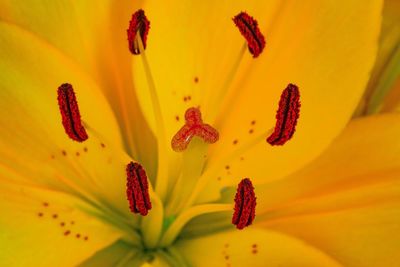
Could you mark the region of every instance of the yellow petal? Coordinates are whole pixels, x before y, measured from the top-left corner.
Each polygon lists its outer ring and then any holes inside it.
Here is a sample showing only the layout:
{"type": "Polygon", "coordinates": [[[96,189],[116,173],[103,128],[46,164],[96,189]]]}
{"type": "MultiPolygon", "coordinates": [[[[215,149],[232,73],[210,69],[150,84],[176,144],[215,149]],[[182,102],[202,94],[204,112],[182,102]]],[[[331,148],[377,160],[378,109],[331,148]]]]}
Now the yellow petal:
{"type": "Polygon", "coordinates": [[[258,215],[255,221],[267,228],[283,232],[297,237],[331,255],[344,266],[396,266],[400,260],[396,249],[400,246],[399,222],[400,194],[400,146],[398,139],[400,132],[400,115],[381,115],[353,121],[340,137],[339,136],[326,152],[304,169],[284,179],[258,189],[258,215]]]}
{"type": "Polygon", "coordinates": [[[126,40],[126,30],[132,11],[140,5],[140,1],[120,1],[116,2],[107,0],[78,2],[64,1],[26,1],[20,4],[7,0],[0,3],[0,20],[12,23],[28,31],[47,42],[52,46],[81,66],[82,70],[86,72],[98,82],[100,88],[106,96],[112,108],[121,127],[121,131],[126,149],[130,154],[141,158],[144,164],[152,166],[152,160],[149,155],[154,142],[138,106],[132,83],[130,57],[126,40]]]}
{"type": "MultiPolygon", "coordinates": [[[[377,198],[376,193],[378,190],[376,189],[368,194],[365,192],[353,193],[358,196],[366,195],[375,196],[371,199],[363,199],[367,204],[350,207],[346,207],[319,212],[318,210],[311,209],[311,214],[304,214],[266,223],[266,227],[289,234],[305,241],[319,248],[326,253],[334,256],[336,260],[346,266],[397,266],[400,259],[397,248],[400,246],[399,237],[399,216],[398,211],[400,207],[398,202],[400,190],[400,183],[386,186],[382,188],[381,197],[377,198]],[[397,188],[396,192],[390,192],[393,191],[392,185],[397,188]]],[[[328,199],[318,198],[313,200],[313,202],[320,202],[320,206],[329,205],[333,207],[344,200],[338,196],[328,199]]],[[[309,208],[307,203],[302,203],[305,205],[305,209],[309,208]]]]}
{"type": "Polygon", "coordinates": [[[195,239],[191,239],[179,241],[176,246],[187,261],[190,266],[253,266],[257,267],[272,266],[301,266],[320,267],[341,266],[328,255],[320,251],[316,248],[297,239],[289,236],[272,231],[254,228],[250,228],[242,231],[235,230],[207,236],[195,239]]]}
{"type": "Polygon", "coordinates": [[[110,108],[98,87],[80,68],[42,40],[37,38],[30,33],[15,25],[0,21],[1,34],[0,45],[0,54],[1,58],[0,65],[2,75],[0,83],[1,87],[1,103],[3,115],[3,120],[8,119],[11,125],[5,128],[10,128],[12,123],[29,124],[34,123],[29,119],[33,117],[40,120],[43,127],[60,129],[52,135],[62,135],[63,129],[59,127],[61,123],[57,103],[57,88],[66,81],[74,86],[83,120],[91,127],[97,130],[106,138],[117,144],[121,143],[118,126],[110,108]]]}
{"type": "Polygon", "coordinates": [[[98,250],[114,242],[121,234],[120,232],[94,218],[89,216],[81,211],[82,208],[91,209],[86,204],[79,200],[62,193],[46,190],[11,185],[2,181],[0,188],[0,208],[2,212],[0,219],[0,238],[3,245],[0,254],[0,265],[5,266],[74,266],[92,255],[98,250]]]}
{"type": "Polygon", "coordinates": [[[394,174],[399,171],[400,165],[400,144],[397,140],[400,133],[400,115],[396,114],[389,114],[385,115],[374,116],[353,120],[339,137],[337,137],[330,147],[314,161],[305,168],[281,180],[266,184],[262,186],[256,187],[256,194],[260,198],[259,205],[260,211],[264,209],[271,209],[285,203],[298,199],[321,195],[328,193],[355,188],[359,186],[376,184],[380,182],[384,183],[390,181],[385,178],[394,179],[394,174]]]}
{"type": "Polygon", "coordinates": [[[86,195],[90,195],[98,201],[105,201],[100,196],[108,199],[114,208],[128,212],[125,196],[125,164],[131,160],[117,148],[121,141],[118,128],[112,113],[109,107],[94,83],[81,73],[78,68],[52,48],[30,34],[16,26],[0,22],[1,35],[0,44],[0,69],[2,76],[0,83],[0,103],[1,107],[0,126],[2,130],[0,134],[1,164],[18,173],[24,181],[43,185],[61,190],[73,191],[86,195]],[[66,80],[74,85],[83,120],[89,125],[89,139],[83,143],[71,141],[65,133],[62,125],[57,102],[57,87],[66,80]]]}
{"type": "Polygon", "coordinates": [[[217,127],[220,132],[220,139],[216,145],[211,146],[214,152],[205,171],[209,170],[213,184],[204,192],[208,192],[227,185],[237,184],[239,179],[250,177],[254,183],[258,184],[278,179],[291,173],[308,163],[326,148],[335,136],[343,129],[353,112],[366,84],[375,57],[380,21],[381,1],[352,1],[339,5],[331,1],[321,1],[304,3],[286,2],[271,30],[266,32],[267,42],[265,56],[258,59],[247,72],[243,73],[242,82],[233,88],[231,100],[226,102],[225,112],[220,114],[217,127]],[[300,116],[294,137],[282,147],[271,147],[264,139],[269,135],[265,132],[275,125],[275,116],[280,94],[289,82],[299,86],[301,105],[300,116]],[[247,148],[246,152],[237,152],[243,148],[247,148]],[[234,161],[228,155],[234,155],[234,161]]]}

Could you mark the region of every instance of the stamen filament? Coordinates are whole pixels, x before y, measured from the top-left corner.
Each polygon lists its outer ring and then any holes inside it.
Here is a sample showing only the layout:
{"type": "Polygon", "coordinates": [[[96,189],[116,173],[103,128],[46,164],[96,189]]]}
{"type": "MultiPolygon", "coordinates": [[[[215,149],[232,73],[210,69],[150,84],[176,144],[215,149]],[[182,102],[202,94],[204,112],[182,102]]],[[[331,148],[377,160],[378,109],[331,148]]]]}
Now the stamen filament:
{"type": "Polygon", "coordinates": [[[167,196],[168,179],[169,175],[168,174],[167,147],[165,128],[161,110],[160,104],[150,66],[148,62],[143,43],[140,34],[137,35],[139,45],[140,55],[142,59],[144,70],[148,84],[151,98],[152,102],[153,110],[155,116],[157,136],[158,160],[158,170],[155,188],[155,190],[163,202],[167,196]]]}
{"type": "Polygon", "coordinates": [[[213,96],[208,106],[205,110],[206,114],[205,113],[206,119],[206,120],[210,122],[214,122],[215,118],[219,115],[219,110],[222,102],[227,93],[230,88],[233,81],[239,68],[243,58],[247,50],[247,42],[245,41],[242,46],[237,56],[235,61],[230,70],[225,80],[220,89],[221,90],[216,90],[217,94],[213,96]]]}
{"type": "Polygon", "coordinates": [[[148,213],[147,216],[141,218],[141,230],[143,234],[143,239],[144,245],[148,248],[155,248],[160,238],[162,229],[164,215],[164,211],[163,204],[157,194],[155,194],[150,183],[149,185],[149,193],[151,201],[153,206],[151,212],[148,213]]]}
{"type": "Polygon", "coordinates": [[[210,213],[227,211],[232,212],[233,208],[233,204],[203,204],[205,205],[200,205],[192,207],[188,209],[181,213],[168,229],[162,237],[159,246],[162,247],[166,247],[172,244],[185,225],[192,219],[197,216],[204,214],[210,213]]]}
{"type": "MultiPolygon", "coordinates": [[[[199,194],[204,188],[208,184],[209,180],[216,176],[216,175],[220,170],[222,165],[217,163],[208,168],[205,169],[205,171],[198,181],[188,200],[185,203],[183,209],[189,208],[194,202],[199,194]]],[[[237,149],[232,152],[232,153],[221,160],[218,160],[218,162],[222,162],[225,165],[238,158],[246,152],[257,144],[261,142],[265,139],[265,136],[269,136],[273,131],[273,128],[263,133],[246,143],[241,146],[237,149]]]]}

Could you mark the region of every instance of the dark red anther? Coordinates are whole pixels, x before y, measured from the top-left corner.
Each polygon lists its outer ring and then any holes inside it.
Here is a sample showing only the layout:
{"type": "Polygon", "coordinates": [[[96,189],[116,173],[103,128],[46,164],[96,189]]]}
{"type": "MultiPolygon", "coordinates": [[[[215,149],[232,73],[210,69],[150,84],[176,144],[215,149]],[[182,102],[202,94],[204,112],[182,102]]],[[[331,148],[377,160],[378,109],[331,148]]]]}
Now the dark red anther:
{"type": "Polygon", "coordinates": [[[144,216],[145,216],[152,207],[150,200],[149,193],[147,177],[146,173],[142,166],[137,163],[131,162],[126,166],[127,180],[127,188],[126,192],[128,201],[129,201],[130,209],[133,213],[139,213],[144,216]]]}
{"type": "Polygon", "coordinates": [[[272,145],[282,145],[292,138],[293,134],[294,134],[297,122],[300,112],[300,95],[299,90],[297,86],[293,84],[289,84],[282,94],[280,99],[279,106],[276,117],[276,123],[274,131],[267,139],[267,142],[272,145]]]}
{"type": "Polygon", "coordinates": [[[150,23],[142,9],[137,10],[132,16],[129,27],[127,31],[129,47],[129,49],[131,53],[136,55],[140,54],[139,45],[137,35],[139,33],[143,43],[143,47],[146,48],[147,38],[148,32],[150,27],[150,23]]]}
{"type": "Polygon", "coordinates": [[[237,191],[235,197],[235,202],[234,213],[232,219],[232,223],[240,230],[247,226],[251,225],[255,217],[256,198],[253,185],[249,178],[244,178],[238,185],[237,191]]]}
{"type": "Polygon", "coordinates": [[[78,142],[82,142],[88,139],[88,136],[85,129],[82,124],[81,118],[77,102],[74,91],[72,85],[67,83],[63,83],[58,89],[58,102],[60,111],[62,118],[62,123],[64,127],[65,131],[70,138],[78,142]]]}
{"type": "Polygon", "coordinates": [[[203,123],[200,110],[198,108],[192,107],[187,110],[185,114],[185,118],[186,122],[184,126],[175,134],[171,142],[171,147],[172,145],[173,150],[179,152],[185,150],[194,136],[197,136],[201,138],[207,143],[215,143],[219,139],[219,135],[218,131],[211,126],[203,123]]]}
{"type": "Polygon", "coordinates": [[[246,12],[241,12],[233,18],[234,22],[239,29],[241,33],[245,38],[248,44],[249,51],[253,56],[255,58],[259,56],[263,50],[266,44],[265,39],[262,33],[260,32],[257,21],[253,17],[249,16],[246,12]]]}

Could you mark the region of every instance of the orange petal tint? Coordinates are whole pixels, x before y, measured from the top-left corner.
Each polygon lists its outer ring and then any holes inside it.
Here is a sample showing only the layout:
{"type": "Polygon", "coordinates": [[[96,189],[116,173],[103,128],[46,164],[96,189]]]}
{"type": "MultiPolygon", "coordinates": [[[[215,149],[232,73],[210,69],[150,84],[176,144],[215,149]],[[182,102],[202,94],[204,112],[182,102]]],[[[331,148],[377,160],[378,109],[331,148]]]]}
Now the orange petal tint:
{"type": "Polygon", "coordinates": [[[132,54],[138,55],[140,52],[138,43],[137,34],[139,33],[143,43],[143,47],[146,48],[147,40],[147,36],[149,31],[150,25],[150,23],[142,9],[137,10],[132,16],[127,32],[129,48],[132,54]]]}
{"type": "Polygon", "coordinates": [[[276,119],[276,123],[274,131],[267,139],[267,142],[272,145],[282,145],[292,138],[295,131],[296,126],[300,111],[300,95],[299,90],[297,86],[293,84],[289,84],[282,94],[279,104],[279,108],[277,112],[276,119]]]}
{"type": "Polygon", "coordinates": [[[82,142],[88,139],[88,136],[85,129],[82,124],[79,110],[76,98],[73,89],[72,85],[66,83],[61,85],[58,89],[58,103],[60,111],[62,118],[62,123],[66,133],[72,139],[79,142],[82,142]]]}
{"type": "Polygon", "coordinates": [[[232,219],[232,224],[236,225],[237,229],[242,229],[247,226],[251,225],[255,217],[256,198],[253,185],[249,178],[245,178],[239,183],[235,197],[235,202],[234,213],[232,219]]]}
{"type": "Polygon", "coordinates": [[[130,162],[126,167],[127,179],[127,190],[126,188],[127,197],[130,206],[130,210],[134,213],[139,213],[144,216],[145,216],[152,207],[150,200],[149,193],[148,185],[147,176],[145,171],[141,165],[137,163],[130,162]]]}
{"type": "Polygon", "coordinates": [[[171,145],[174,151],[180,152],[185,150],[194,136],[197,136],[201,138],[208,144],[215,143],[219,139],[219,135],[218,131],[211,126],[203,123],[200,110],[197,108],[192,107],[187,110],[185,114],[185,118],[186,122],[184,126],[175,134],[171,142],[171,145]]]}
{"type": "Polygon", "coordinates": [[[262,52],[266,44],[265,39],[262,33],[260,32],[257,21],[246,13],[245,12],[241,12],[233,18],[234,23],[239,29],[239,30],[246,40],[248,44],[249,51],[253,56],[255,58],[259,56],[262,52]]]}

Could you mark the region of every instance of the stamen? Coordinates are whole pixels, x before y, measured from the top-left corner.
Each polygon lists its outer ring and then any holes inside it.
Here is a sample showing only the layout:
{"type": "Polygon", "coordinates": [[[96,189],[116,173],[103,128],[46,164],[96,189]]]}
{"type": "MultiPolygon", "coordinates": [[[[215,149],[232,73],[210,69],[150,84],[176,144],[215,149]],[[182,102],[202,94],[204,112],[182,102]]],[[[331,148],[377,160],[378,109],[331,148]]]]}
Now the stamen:
{"type": "Polygon", "coordinates": [[[219,138],[219,132],[211,126],[203,123],[200,110],[198,108],[192,107],[187,110],[185,114],[185,118],[186,122],[184,126],[176,133],[171,142],[171,145],[174,151],[180,152],[185,150],[194,136],[197,136],[201,138],[207,143],[211,144],[216,142],[219,138]]]}
{"type": "Polygon", "coordinates": [[[85,129],[82,124],[81,118],[77,102],[73,88],[71,84],[65,83],[58,88],[58,103],[60,111],[62,118],[62,123],[66,133],[73,140],[80,142],[82,142],[88,139],[88,136],[85,129]]]}
{"type": "Polygon", "coordinates": [[[262,33],[260,32],[257,21],[253,17],[249,16],[246,12],[241,12],[233,18],[234,22],[239,29],[241,33],[247,41],[249,51],[253,56],[255,58],[259,56],[262,52],[265,46],[265,39],[262,33]]]}
{"type": "Polygon", "coordinates": [[[232,223],[240,230],[247,226],[251,225],[255,217],[256,195],[255,197],[254,188],[249,178],[245,178],[239,183],[236,194],[235,198],[235,202],[234,213],[232,219],[232,223]]]}
{"type": "Polygon", "coordinates": [[[300,111],[300,95],[299,90],[297,86],[293,84],[289,84],[282,94],[280,99],[279,106],[276,117],[277,121],[276,123],[274,132],[267,138],[267,142],[272,145],[282,145],[292,138],[295,131],[296,126],[300,111]]]}
{"type": "MultiPolygon", "coordinates": [[[[162,115],[161,108],[149,62],[148,61],[145,51],[146,40],[149,27],[149,23],[147,19],[144,14],[144,10],[140,10],[133,14],[132,18],[136,18],[138,16],[143,20],[143,25],[147,25],[147,27],[144,35],[140,34],[135,35],[134,44],[139,51],[139,53],[141,56],[143,63],[144,70],[148,84],[151,99],[155,118],[156,126],[157,137],[158,159],[158,163],[156,183],[155,188],[157,193],[163,201],[165,199],[167,194],[168,176],[167,144],[164,123],[162,115]],[[135,14],[143,14],[141,16],[135,14]]],[[[131,25],[134,24],[131,20],[131,25]]]]}
{"type": "Polygon", "coordinates": [[[134,213],[139,213],[144,216],[145,216],[152,207],[150,200],[148,184],[146,172],[140,164],[131,162],[126,166],[127,180],[127,196],[130,206],[130,210],[134,213]]]}
{"type": "Polygon", "coordinates": [[[132,54],[138,55],[140,54],[139,41],[137,37],[138,32],[140,36],[143,43],[144,50],[146,48],[147,38],[148,32],[150,27],[150,23],[148,19],[146,17],[143,10],[139,8],[139,10],[135,12],[132,16],[129,27],[127,31],[128,38],[129,48],[132,54]]]}

